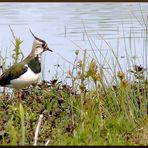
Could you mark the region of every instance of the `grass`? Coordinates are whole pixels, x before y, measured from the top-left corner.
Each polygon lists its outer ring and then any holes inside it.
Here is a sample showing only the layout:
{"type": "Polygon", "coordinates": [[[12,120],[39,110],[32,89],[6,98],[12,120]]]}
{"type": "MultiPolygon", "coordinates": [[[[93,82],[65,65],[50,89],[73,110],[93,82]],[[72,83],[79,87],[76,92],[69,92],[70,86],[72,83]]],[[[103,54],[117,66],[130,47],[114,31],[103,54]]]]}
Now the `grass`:
{"type": "MultiPolygon", "coordinates": [[[[110,49],[117,63],[116,67],[119,67],[119,70],[111,69],[110,76],[111,74],[111,79],[109,81],[106,77],[106,72],[104,68],[104,63],[110,66],[110,64],[104,56],[103,64],[98,61],[95,51],[93,53],[95,58],[91,58],[87,50],[81,51],[77,50],[75,53],[76,58],[73,63],[73,67],[69,69],[66,76],[70,79],[71,83],[69,85],[60,80],[56,74],[56,79],[53,79],[48,82],[43,80],[40,84],[26,88],[21,91],[21,102],[19,102],[16,89],[11,92],[6,91],[1,93],[0,100],[0,145],[148,145],[148,139],[147,141],[148,131],[148,82],[146,73],[146,67],[135,65],[129,70],[128,75],[130,74],[131,80],[127,79],[127,73],[123,72],[119,61],[113,49],[110,49]],[[80,51],[83,55],[82,59],[79,57],[80,51]],[[116,83],[113,83],[114,79],[116,83]]],[[[14,63],[18,61],[21,54],[20,50],[21,40],[15,37],[14,63]]],[[[91,47],[93,49],[92,44],[96,46],[85,30],[91,47]]],[[[107,45],[111,47],[106,40],[107,45]]]]}

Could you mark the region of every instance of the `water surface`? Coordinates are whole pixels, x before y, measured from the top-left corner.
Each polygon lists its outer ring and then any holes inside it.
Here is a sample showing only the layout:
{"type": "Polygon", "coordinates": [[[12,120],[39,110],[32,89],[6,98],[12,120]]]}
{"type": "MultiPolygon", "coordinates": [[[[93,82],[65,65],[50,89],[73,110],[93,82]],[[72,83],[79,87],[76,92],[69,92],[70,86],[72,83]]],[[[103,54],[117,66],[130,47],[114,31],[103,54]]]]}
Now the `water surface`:
{"type": "MultiPolygon", "coordinates": [[[[0,3],[0,49],[3,56],[11,57],[14,47],[12,43],[13,38],[10,30],[8,26],[10,24],[16,36],[21,38],[24,41],[21,47],[24,54],[26,56],[30,53],[32,45],[33,38],[29,31],[29,27],[35,35],[45,40],[48,44],[50,49],[55,51],[52,53],[48,53],[46,52],[43,56],[45,62],[44,67],[45,68],[44,75],[45,79],[49,80],[54,76],[57,69],[55,65],[59,64],[62,65],[60,74],[63,75],[62,70],[67,71],[70,65],[65,59],[73,63],[75,56],[75,50],[87,49],[89,54],[93,57],[92,48],[95,52],[100,64],[104,60],[102,55],[96,50],[100,49],[107,60],[112,66],[117,62],[113,57],[111,49],[118,55],[118,59],[120,60],[120,64],[125,68],[127,63],[131,67],[133,63],[128,63],[126,56],[129,55],[129,59],[134,57],[137,60],[133,60],[135,63],[143,66],[147,66],[147,55],[145,55],[147,49],[145,39],[145,30],[147,22],[148,7],[148,3],[0,3]],[[93,42],[88,42],[92,39],[93,42]]],[[[7,60],[7,66],[13,62],[11,60],[7,60]]],[[[103,67],[108,68],[107,63],[103,67]]]]}

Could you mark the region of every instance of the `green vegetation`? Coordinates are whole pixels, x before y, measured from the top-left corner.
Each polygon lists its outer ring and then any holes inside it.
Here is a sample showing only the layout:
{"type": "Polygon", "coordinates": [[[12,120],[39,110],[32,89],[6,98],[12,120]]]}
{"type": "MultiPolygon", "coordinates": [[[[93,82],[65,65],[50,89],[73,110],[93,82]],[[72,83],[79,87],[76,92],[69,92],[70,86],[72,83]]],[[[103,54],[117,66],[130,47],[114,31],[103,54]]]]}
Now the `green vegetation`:
{"type": "MultiPolygon", "coordinates": [[[[75,54],[76,57],[73,63],[73,67],[68,71],[66,77],[69,77],[71,84],[67,85],[58,78],[58,76],[49,82],[43,80],[41,84],[27,88],[18,93],[16,89],[11,92],[4,91],[0,97],[0,144],[3,145],[148,145],[148,99],[148,81],[145,73],[147,68],[141,66],[135,65],[130,69],[128,74],[134,79],[130,80],[127,79],[127,73],[123,72],[118,60],[116,66],[118,66],[120,70],[116,71],[111,68],[112,80],[107,80],[105,73],[104,65],[99,63],[97,58],[88,59],[89,55],[86,50],[82,51],[77,50],[75,54]],[[79,57],[80,52],[83,53],[83,59],[79,57]],[[21,94],[21,101],[18,99],[21,94]]],[[[16,54],[14,62],[18,62],[19,50],[15,50],[16,54]]],[[[20,49],[21,40],[16,41],[17,45],[14,47],[20,49]]],[[[107,63],[105,58],[103,63],[107,63]]],[[[117,61],[117,57],[113,54],[117,61]]]]}

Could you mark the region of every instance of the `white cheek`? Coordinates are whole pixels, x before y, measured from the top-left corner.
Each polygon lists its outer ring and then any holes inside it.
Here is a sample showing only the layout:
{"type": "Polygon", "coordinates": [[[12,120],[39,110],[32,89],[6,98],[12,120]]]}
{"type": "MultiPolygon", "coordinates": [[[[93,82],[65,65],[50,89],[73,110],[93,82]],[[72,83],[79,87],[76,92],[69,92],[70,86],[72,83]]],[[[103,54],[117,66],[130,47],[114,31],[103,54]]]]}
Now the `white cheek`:
{"type": "Polygon", "coordinates": [[[42,53],[43,52],[43,48],[37,48],[35,51],[36,56],[37,55],[42,53]]]}

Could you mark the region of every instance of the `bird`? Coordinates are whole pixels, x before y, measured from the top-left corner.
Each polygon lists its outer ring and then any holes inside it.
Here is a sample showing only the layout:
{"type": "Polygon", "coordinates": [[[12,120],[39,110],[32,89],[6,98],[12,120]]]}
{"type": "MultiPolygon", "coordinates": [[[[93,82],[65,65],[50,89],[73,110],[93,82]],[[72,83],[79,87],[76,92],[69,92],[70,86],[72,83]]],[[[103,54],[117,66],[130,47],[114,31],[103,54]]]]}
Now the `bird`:
{"type": "Polygon", "coordinates": [[[3,73],[2,74],[0,77],[0,86],[3,87],[7,87],[12,88],[19,89],[30,86],[30,85],[35,84],[37,83],[40,77],[41,71],[41,56],[43,52],[48,51],[53,52],[53,50],[49,49],[47,43],[43,40],[35,36],[30,30],[31,33],[34,38],[34,39],[31,52],[30,53],[25,59],[20,62],[13,65],[3,73]]]}

